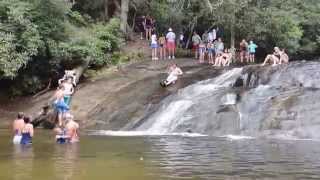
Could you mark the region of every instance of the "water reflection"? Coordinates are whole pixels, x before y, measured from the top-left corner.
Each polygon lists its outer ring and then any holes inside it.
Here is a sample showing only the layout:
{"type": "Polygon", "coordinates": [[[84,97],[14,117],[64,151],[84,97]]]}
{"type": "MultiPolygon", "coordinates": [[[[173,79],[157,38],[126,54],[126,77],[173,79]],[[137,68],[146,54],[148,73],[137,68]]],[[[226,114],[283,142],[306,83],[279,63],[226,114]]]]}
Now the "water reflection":
{"type": "Polygon", "coordinates": [[[312,142],[303,142],[295,143],[276,141],[247,140],[235,141],[231,141],[224,139],[196,138],[162,138],[158,141],[148,141],[153,145],[151,150],[148,155],[150,159],[153,159],[148,166],[149,169],[155,169],[160,168],[165,172],[161,174],[161,178],[166,179],[232,179],[236,180],[241,179],[320,179],[320,172],[319,168],[320,163],[319,158],[311,158],[315,153],[320,154],[319,150],[314,148],[317,146],[312,142]]]}
{"type": "Polygon", "coordinates": [[[12,161],[13,165],[12,172],[12,178],[15,180],[19,180],[24,179],[24,180],[28,179],[32,179],[33,167],[34,157],[34,153],[32,145],[15,145],[13,146],[13,150],[12,157],[13,155],[12,161]]]}
{"type": "Polygon", "coordinates": [[[55,148],[54,156],[53,160],[54,168],[54,173],[57,179],[67,180],[72,179],[76,179],[75,176],[77,172],[79,172],[77,167],[79,159],[79,144],[70,144],[60,145],[58,144],[54,146],[55,148]]]}

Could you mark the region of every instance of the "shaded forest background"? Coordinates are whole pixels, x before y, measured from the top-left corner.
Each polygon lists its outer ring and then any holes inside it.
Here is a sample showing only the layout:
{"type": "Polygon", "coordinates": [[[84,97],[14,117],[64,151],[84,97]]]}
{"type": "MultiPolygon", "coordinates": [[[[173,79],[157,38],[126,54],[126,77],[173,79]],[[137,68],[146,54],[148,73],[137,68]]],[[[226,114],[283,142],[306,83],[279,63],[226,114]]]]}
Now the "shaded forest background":
{"type": "MultiPolygon", "coordinates": [[[[243,38],[254,40],[259,46],[259,54],[263,55],[272,51],[273,46],[285,48],[294,59],[313,59],[320,55],[320,0],[314,0],[303,1],[297,0],[69,0],[1,0],[0,5],[0,79],[1,87],[13,96],[37,93],[48,85],[50,81],[55,82],[63,73],[63,69],[70,69],[81,66],[85,69],[95,69],[119,63],[119,49],[126,41],[134,39],[136,17],[149,14],[155,18],[158,32],[165,32],[171,26],[177,34],[183,32],[189,40],[192,32],[196,30],[202,33],[214,27],[218,27],[223,30],[224,40],[228,46],[237,48],[239,41],[243,38]]],[[[55,86],[54,82],[51,86],[55,86]]]]}

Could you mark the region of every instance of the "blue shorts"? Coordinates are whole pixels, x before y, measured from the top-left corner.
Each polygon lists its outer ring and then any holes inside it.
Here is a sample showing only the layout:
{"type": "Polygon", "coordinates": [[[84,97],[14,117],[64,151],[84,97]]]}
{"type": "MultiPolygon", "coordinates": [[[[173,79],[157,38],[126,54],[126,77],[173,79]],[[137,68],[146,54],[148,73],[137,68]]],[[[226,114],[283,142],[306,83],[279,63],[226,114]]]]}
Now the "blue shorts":
{"type": "Polygon", "coordinates": [[[158,45],[156,44],[151,44],[151,48],[158,48],[158,45]]]}
{"type": "Polygon", "coordinates": [[[208,49],[208,53],[214,53],[214,49],[210,48],[208,49]]]}

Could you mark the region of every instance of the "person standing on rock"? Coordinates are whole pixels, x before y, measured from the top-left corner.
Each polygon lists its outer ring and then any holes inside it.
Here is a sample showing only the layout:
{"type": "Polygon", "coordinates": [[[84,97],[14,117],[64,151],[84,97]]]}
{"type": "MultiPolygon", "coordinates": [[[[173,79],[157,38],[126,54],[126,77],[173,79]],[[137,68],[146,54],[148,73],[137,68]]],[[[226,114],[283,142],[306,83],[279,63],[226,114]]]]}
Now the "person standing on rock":
{"type": "Polygon", "coordinates": [[[193,32],[192,41],[192,48],[195,54],[195,59],[198,59],[199,51],[199,46],[201,42],[201,38],[196,31],[193,32]]]}
{"type": "Polygon", "coordinates": [[[144,16],[140,16],[142,17],[137,18],[137,28],[140,33],[140,39],[143,40],[143,36],[146,30],[145,25],[146,17],[144,16]]]}
{"type": "Polygon", "coordinates": [[[248,61],[247,59],[248,55],[248,44],[245,39],[243,39],[240,44],[240,62],[242,63],[248,61]]]}
{"type": "Polygon", "coordinates": [[[150,40],[151,39],[151,35],[152,31],[153,21],[152,17],[149,16],[151,15],[147,15],[145,19],[145,23],[143,24],[145,24],[146,34],[146,40],[150,40]]]}
{"type": "Polygon", "coordinates": [[[19,112],[17,116],[17,119],[14,120],[13,125],[13,131],[14,135],[13,140],[13,144],[20,144],[22,136],[22,129],[24,128],[25,124],[23,119],[24,117],[24,113],[20,112],[19,112]]]}
{"type": "Polygon", "coordinates": [[[251,40],[248,46],[249,54],[249,62],[251,63],[255,63],[255,57],[256,49],[259,47],[251,40]]]}
{"type": "Polygon", "coordinates": [[[160,55],[160,59],[165,59],[166,55],[166,40],[164,35],[163,32],[159,38],[159,47],[160,55]]]}
{"type": "Polygon", "coordinates": [[[152,56],[152,60],[158,60],[157,53],[158,46],[157,37],[156,33],[154,32],[151,37],[151,42],[152,56]]]}
{"type": "Polygon", "coordinates": [[[170,58],[175,59],[175,47],[176,35],[173,31],[172,28],[169,28],[168,31],[169,31],[166,36],[167,42],[168,54],[168,58],[170,59],[172,59],[170,58]]]}

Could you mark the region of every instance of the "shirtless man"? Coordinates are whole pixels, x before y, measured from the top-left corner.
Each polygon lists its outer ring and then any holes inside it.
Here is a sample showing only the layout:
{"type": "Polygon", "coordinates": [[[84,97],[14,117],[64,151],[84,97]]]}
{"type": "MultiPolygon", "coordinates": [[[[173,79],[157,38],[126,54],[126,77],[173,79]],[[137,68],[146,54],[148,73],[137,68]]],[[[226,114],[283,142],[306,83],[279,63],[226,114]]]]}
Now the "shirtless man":
{"type": "Polygon", "coordinates": [[[267,55],[267,57],[265,59],[264,63],[261,65],[264,66],[269,62],[274,64],[272,65],[275,65],[279,63],[280,62],[281,52],[279,48],[277,47],[274,48],[274,53],[272,54],[267,55]]]}
{"type": "Polygon", "coordinates": [[[17,119],[14,120],[13,125],[13,134],[14,132],[13,143],[16,144],[20,144],[22,136],[22,129],[23,129],[25,125],[24,121],[23,117],[24,119],[24,113],[20,112],[19,112],[17,116],[17,119]]]}
{"type": "Polygon", "coordinates": [[[248,44],[245,39],[243,39],[240,44],[240,61],[241,63],[249,61],[248,60],[248,44]]]}
{"type": "Polygon", "coordinates": [[[168,75],[169,73],[169,75],[165,81],[164,82],[165,86],[167,86],[171,84],[173,84],[177,81],[178,77],[179,76],[183,74],[183,72],[176,64],[172,64],[171,66],[170,64],[168,75]]]}
{"type": "Polygon", "coordinates": [[[74,119],[73,115],[69,114],[66,115],[66,120],[67,122],[65,126],[66,132],[67,137],[70,139],[70,143],[80,142],[79,141],[78,131],[79,129],[79,125],[78,123],[74,121],[74,119]]]}

